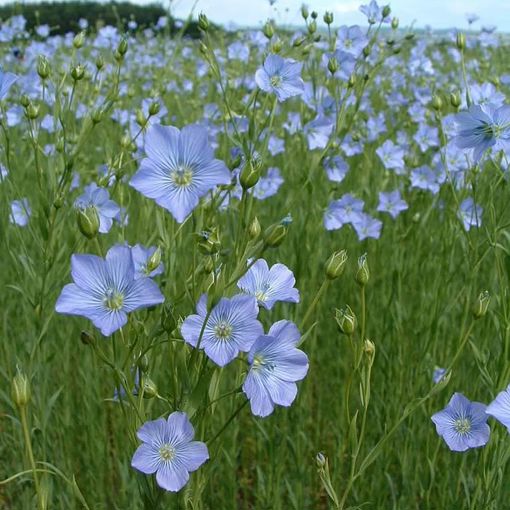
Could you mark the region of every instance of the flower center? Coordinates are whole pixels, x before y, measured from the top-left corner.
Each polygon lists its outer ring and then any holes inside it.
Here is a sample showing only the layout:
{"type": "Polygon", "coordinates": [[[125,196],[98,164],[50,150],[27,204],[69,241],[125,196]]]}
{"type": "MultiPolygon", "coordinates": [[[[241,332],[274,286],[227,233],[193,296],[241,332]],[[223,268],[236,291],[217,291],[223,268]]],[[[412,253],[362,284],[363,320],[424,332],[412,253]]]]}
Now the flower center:
{"type": "Polygon", "coordinates": [[[164,443],[159,449],[159,453],[161,460],[162,460],[166,462],[171,461],[175,456],[175,450],[171,444],[168,443],[164,443]]]}
{"type": "Polygon", "coordinates": [[[103,301],[104,304],[108,309],[116,311],[121,309],[123,305],[124,297],[122,293],[115,289],[109,289],[106,293],[105,297],[103,301]]]}
{"type": "Polygon", "coordinates": [[[262,284],[260,288],[255,292],[255,296],[258,301],[263,302],[267,299],[267,291],[269,290],[270,286],[267,282],[263,284],[262,284]]]}
{"type": "Polygon", "coordinates": [[[274,363],[266,360],[262,354],[256,354],[254,357],[251,367],[254,370],[259,370],[263,369],[271,371],[273,371],[275,367],[274,363]]]}
{"type": "Polygon", "coordinates": [[[454,425],[454,427],[455,431],[462,435],[464,435],[470,432],[471,428],[471,424],[470,420],[464,417],[455,420],[454,425]]]}
{"type": "Polygon", "coordinates": [[[232,326],[225,321],[220,321],[215,325],[214,330],[215,335],[218,339],[225,340],[229,339],[231,337],[233,329],[232,326]]]}
{"type": "Polygon", "coordinates": [[[193,171],[190,167],[184,166],[180,166],[173,170],[170,175],[174,183],[178,186],[183,187],[187,187],[191,185],[193,176],[193,171]]]}
{"type": "Polygon", "coordinates": [[[277,75],[275,75],[270,78],[270,82],[273,87],[277,87],[281,86],[282,82],[282,80],[281,76],[277,75]]]}

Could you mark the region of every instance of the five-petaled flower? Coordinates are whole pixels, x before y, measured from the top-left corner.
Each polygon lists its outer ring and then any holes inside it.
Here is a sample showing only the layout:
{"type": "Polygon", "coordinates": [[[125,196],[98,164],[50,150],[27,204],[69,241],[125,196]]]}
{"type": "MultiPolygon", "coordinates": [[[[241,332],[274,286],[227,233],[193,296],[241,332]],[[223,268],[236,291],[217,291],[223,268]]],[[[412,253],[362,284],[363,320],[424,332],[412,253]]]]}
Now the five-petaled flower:
{"type": "Polygon", "coordinates": [[[275,94],[280,102],[294,96],[304,93],[304,82],[300,76],[302,64],[291,59],[285,59],[278,55],[270,54],[266,58],[262,67],[257,70],[255,76],[255,80],[259,88],[267,92],[275,94]]]}

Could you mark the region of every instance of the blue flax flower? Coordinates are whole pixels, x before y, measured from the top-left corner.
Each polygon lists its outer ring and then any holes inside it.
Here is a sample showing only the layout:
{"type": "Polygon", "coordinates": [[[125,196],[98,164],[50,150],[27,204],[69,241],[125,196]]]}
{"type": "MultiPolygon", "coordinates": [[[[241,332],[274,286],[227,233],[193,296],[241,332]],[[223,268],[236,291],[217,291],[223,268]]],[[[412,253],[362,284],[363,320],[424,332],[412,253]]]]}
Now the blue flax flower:
{"type": "Polygon", "coordinates": [[[74,205],[77,209],[84,210],[91,208],[95,209],[98,215],[100,223],[99,228],[99,233],[108,233],[112,226],[113,220],[120,214],[121,210],[120,206],[112,200],[110,200],[109,191],[105,188],[99,187],[96,183],[92,183],[84,188],[84,193],[76,199],[74,205]]]}
{"type": "Polygon", "coordinates": [[[27,225],[32,212],[27,198],[24,198],[20,200],[15,200],[11,202],[11,207],[10,222],[23,227],[27,225]]]}
{"type": "Polygon", "coordinates": [[[103,335],[108,336],[125,325],[127,321],[127,313],[161,303],[165,300],[156,283],[149,278],[143,278],[135,279],[135,270],[132,258],[131,250],[128,246],[116,245],[107,252],[105,260],[95,255],[77,254],[71,256],[71,273],[75,283],[65,285],[56,303],[56,311],[65,314],[83,316],[91,320],[96,327],[100,329],[103,335]]]}
{"type": "Polygon", "coordinates": [[[262,68],[256,70],[255,80],[259,88],[267,92],[276,94],[278,101],[284,101],[289,98],[304,93],[304,83],[300,76],[302,64],[291,59],[285,59],[278,55],[271,54],[266,57],[262,68]]]}
{"type": "Polygon", "coordinates": [[[0,65],[0,100],[3,100],[7,95],[11,87],[19,78],[18,76],[12,73],[8,72],[4,72],[0,65]]]}
{"type": "Polygon", "coordinates": [[[131,248],[132,257],[135,270],[135,279],[146,277],[151,277],[151,278],[163,273],[164,269],[163,263],[161,261],[155,268],[149,267],[151,257],[155,254],[157,247],[154,246],[147,248],[140,244],[137,244],[131,248]]]}
{"type": "Polygon", "coordinates": [[[281,320],[272,325],[267,335],[260,336],[252,347],[248,355],[248,360],[250,364],[250,369],[243,385],[243,390],[250,402],[252,413],[258,416],[265,417],[272,413],[275,405],[290,406],[295,399],[297,392],[296,381],[302,380],[306,375],[309,367],[307,355],[296,347],[300,339],[300,333],[295,324],[289,321],[281,320]]]}
{"type": "Polygon", "coordinates": [[[231,180],[230,172],[223,162],[214,158],[213,150],[209,143],[206,129],[197,125],[189,125],[180,130],[171,126],[152,125],[147,131],[145,145],[145,150],[147,157],[142,160],[139,170],[131,179],[130,185],[144,195],[155,200],[157,204],[166,209],[173,215],[177,222],[182,223],[198,204],[201,197],[216,186],[230,184],[231,180]]]}
{"type": "Polygon", "coordinates": [[[458,215],[459,219],[461,220],[466,231],[469,231],[471,227],[481,227],[481,219],[483,212],[483,208],[479,205],[475,204],[473,199],[469,197],[462,201],[459,208],[458,215]]]}
{"type": "Polygon", "coordinates": [[[486,405],[481,403],[469,401],[465,396],[459,393],[455,393],[450,400],[446,408],[432,416],[432,421],[435,423],[437,432],[446,442],[450,450],[462,452],[468,449],[483,446],[488,442],[490,434],[490,429],[487,423],[486,405]]]}
{"type": "Polygon", "coordinates": [[[177,492],[189,481],[189,473],[197,470],[203,463],[209,459],[208,449],[205,443],[198,441],[193,441],[194,435],[194,429],[186,414],[182,412],[174,412],[166,419],[162,418],[144,423],[137,432],[138,438],[143,442],[134,453],[131,463],[132,467],[146,474],[156,474],[156,482],[162,488],[168,491],[177,492]]]}
{"type": "Polygon", "coordinates": [[[506,389],[498,394],[495,400],[488,405],[486,411],[487,414],[494,417],[502,424],[506,427],[510,434],[510,384],[506,389]]]}
{"type": "Polygon", "coordinates": [[[269,310],[272,308],[277,301],[282,301],[296,303],[300,301],[299,291],[294,287],[295,283],[295,279],[293,273],[285,265],[278,263],[269,268],[267,262],[263,259],[258,259],[242,277],[238,281],[237,286],[243,291],[256,297],[259,305],[269,310]]]}
{"type": "Polygon", "coordinates": [[[472,105],[469,109],[456,115],[455,119],[457,127],[457,135],[454,140],[459,148],[468,148],[473,149],[473,157],[476,163],[479,161],[486,150],[492,147],[497,151],[508,149],[510,140],[510,106],[507,105],[496,108],[491,105],[472,105]]]}
{"type": "Polygon", "coordinates": [[[224,366],[236,358],[240,351],[248,352],[257,338],[263,333],[262,324],[257,320],[258,310],[257,301],[253,296],[237,295],[230,298],[221,298],[217,305],[211,310],[208,319],[206,305],[207,297],[203,294],[197,305],[197,314],[190,315],[184,321],[181,327],[181,332],[185,341],[194,347],[203,348],[208,357],[219,366],[224,366]],[[199,344],[200,335],[203,328],[203,334],[199,344]],[[207,321],[204,329],[203,327],[206,317],[207,321]]]}

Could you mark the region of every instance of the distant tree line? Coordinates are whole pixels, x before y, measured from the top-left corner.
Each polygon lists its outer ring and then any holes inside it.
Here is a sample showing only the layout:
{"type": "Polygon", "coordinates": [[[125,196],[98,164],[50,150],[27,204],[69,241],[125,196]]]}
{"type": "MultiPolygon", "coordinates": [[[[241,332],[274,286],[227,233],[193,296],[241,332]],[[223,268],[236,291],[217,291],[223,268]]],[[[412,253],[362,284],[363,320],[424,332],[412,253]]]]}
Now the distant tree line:
{"type": "MultiPolygon", "coordinates": [[[[138,29],[156,26],[160,18],[164,16],[168,18],[166,30],[173,35],[181,30],[182,23],[168,16],[168,12],[159,4],[138,5],[127,2],[116,2],[102,3],[94,1],[63,1],[59,2],[21,3],[11,3],[0,7],[0,18],[3,22],[14,15],[23,15],[27,21],[26,28],[31,33],[38,25],[50,25],[51,35],[62,34],[80,31],[79,20],[84,19],[88,21],[89,27],[93,28],[106,25],[111,25],[123,30],[129,30],[128,22],[135,22],[138,29]]],[[[195,38],[200,37],[197,21],[191,21],[185,28],[185,34],[195,38]]]]}

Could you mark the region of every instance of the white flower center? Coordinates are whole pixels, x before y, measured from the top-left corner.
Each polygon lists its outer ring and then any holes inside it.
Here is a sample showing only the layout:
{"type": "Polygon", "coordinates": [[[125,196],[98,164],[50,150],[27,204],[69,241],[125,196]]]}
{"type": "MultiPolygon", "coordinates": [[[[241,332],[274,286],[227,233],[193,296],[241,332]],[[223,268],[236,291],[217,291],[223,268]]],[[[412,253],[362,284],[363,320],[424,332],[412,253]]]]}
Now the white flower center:
{"type": "Polygon", "coordinates": [[[227,340],[231,337],[233,330],[232,326],[225,321],[220,321],[215,325],[214,330],[215,335],[218,339],[223,340],[227,340]]]}
{"type": "Polygon", "coordinates": [[[170,176],[174,183],[178,186],[183,187],[187,187],[191,185],[193,177],[193,171],[190,167],[186,166],[179,166],[171,172],[170,176]]]}
{"type": "Polygon", "coordinates": [[[161,460],[166,462],[170,461],[174,458],[176,453],[174,448],[171,444],[168,443],[162,444],[159,449],[159,453],[161,460]]]}
{"type": "Polygon", "coordinates": [[[457,418],[454,422],[454,428],[456,432],[462,435],[468,434],[470,432],[471,428],[471,423],[469,419],[464,417],[460,417],[462,418],[457,418]]]}
{"type": "Polygon", "coordinates": [[[124,297],[123,293],[120,292],[116,289],[108,289],[103,300],[104,305],[110,310],[116,311],[121,309],[123,305],[124,297]]]}
{"type": "Polygon", "coordinates": [[[273,87],[277,87],[281,86],[282,82],[282,80],[281,76],[277,75],[275,75],[270,78],[270,82],[272,86],[273,87]]]}

